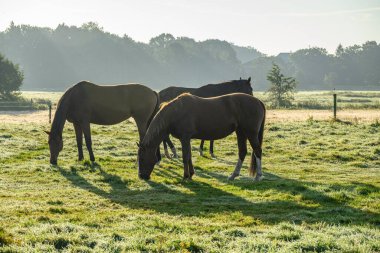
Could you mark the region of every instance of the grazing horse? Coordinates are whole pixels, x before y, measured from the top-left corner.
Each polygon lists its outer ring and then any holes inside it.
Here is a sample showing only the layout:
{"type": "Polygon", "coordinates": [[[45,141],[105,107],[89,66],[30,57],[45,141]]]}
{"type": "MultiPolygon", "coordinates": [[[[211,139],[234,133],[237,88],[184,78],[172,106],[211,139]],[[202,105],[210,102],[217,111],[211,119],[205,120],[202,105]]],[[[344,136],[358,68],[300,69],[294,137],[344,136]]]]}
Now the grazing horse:
{"type": "MultiPolygon", "coordinates": [[[[247,80],[243,79],[237,80],[233,80],[217,84],[210,84],[202,86],[198,88],[194,88],[176,87],[172,86],[160,91],[159,93],[160,103],[167,102],[184,93],[189,93],[201,97],[206,98],[218,96],[233,93],[244,93],[252,95],[251,79],[250,76],[247,80]]],[[[177,158],[177,153],[175,148],[169,136],[163,140],[164,150],[166,157],[170,158],[168,150],[167,145],[169,145],[174,157],[177,158]]],[[[210,148],[209,150],[211,157],[215,157],[214,154],[214,141],[210,139],[210,148]]],[[[201,140],[200,148],[199,151],[201,156],[203,156],[203,152],[204,140],[201,140]]]]}
{"type": "Polygon", "coordinates": [[[86,144],[90,157],[90,161],[96,161],[92,149],[92,144],[90,128],[90,123],[102,125],[111,125],[119,123],[131,117],[134,119],[137,125],[139,134],[141,141],[151,120],[159,107],[159,98],[156,92],[145,86],[136,84],[100,86],[86,81],[82,81],[73,86],[66,91],[59,101],[50,132],[45,131],[49,134],[50,164],[57,164],[57,160],[59,153],[63,148],[62,133],[66,120],[73,123],[75,131],[78,151],[78,159],[83,161],[83,155],[82,144],[84,135],[86,144]]]}
{"type": "Polygon", "coordinates": [[[232,94],[209,98],[202,98],[189,94],[184,94],[179,96],[161,108],[154,117],[149,127],[143,140],[139,145],[139,177],[143,179],[148,180],[156,162],[155,152],[159,145],[169,133],[180,140],[182,146],[182,150],[184,169],[184,179],[191,179],[195,172],[192,163],[190,139],[197,139],[214,140],[224,138],[236,131],[239,153],[239,158],[234,171],[229,178],[231,180],[240,175],[240,169],[247,153],[247,139],[254,151],[251,158],[250,175],[256,175],[255,180],[259,181],[262,175],[261,167],[262,145],[266,111],[263,103],[253,96],[241,93],[234,93],[232,94]]]}

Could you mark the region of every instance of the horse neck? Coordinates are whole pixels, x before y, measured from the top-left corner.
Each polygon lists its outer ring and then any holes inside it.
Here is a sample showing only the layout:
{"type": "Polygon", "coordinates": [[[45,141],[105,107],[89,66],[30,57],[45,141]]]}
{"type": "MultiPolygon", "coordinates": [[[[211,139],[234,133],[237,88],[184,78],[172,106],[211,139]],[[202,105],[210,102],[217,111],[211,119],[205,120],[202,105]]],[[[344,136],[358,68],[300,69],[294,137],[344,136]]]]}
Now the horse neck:
{"type": "Polygon", "coordinates": [[[229,83],[224,83],[218,84],[214,86],[215,95],[221,95],[235,93],[243,93],[253,95],[240,83],[235,83],[231,82],[229,83]]]}
{"type": "Polygon", "coordinates": [[[151,147],[158,147],[167,135],[168,133],[168,129],[170,126],[171,122],[175,121],[175,119],[177,115],[173,112],[173,108],[170,106],[166,106],[169,108],[165,108],[159,112],[156,116],[152,121],[144,138],[143,143],[143,144],[147,145],[151,147]]]}
{"type": "Polygon", "coordinates": [[[65,124],[67,115],[68,107],[68,99],[63,97],[59,103],[52,123],[51,130],[51,136],[62,136],[63,129],[65,124]]]}
{"type": "Polygon", "coordinates": [[[247,92],[242,85],[238,83],[239,84],[231,83],[227,83],[229,84],[224,84],[224,87],[222,87],[226,92],[226,94],[235,93],[244,93],[248,94],[248,90],[247,92]]]}

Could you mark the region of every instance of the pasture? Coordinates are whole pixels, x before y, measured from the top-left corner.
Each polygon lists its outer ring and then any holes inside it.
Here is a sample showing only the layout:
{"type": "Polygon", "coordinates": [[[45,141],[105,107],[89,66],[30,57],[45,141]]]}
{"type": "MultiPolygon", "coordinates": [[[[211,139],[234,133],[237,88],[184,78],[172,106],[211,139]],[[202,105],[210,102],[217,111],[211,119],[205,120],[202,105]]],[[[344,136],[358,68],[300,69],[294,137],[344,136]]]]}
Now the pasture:
{"type": "MultiPolygon", "coordinates": [[[[88,152],[84,148],[85,162],[77,162],[77,153],[73,127],[67,123],[64,132],[64,148],[58,159],[58,166],[49,166],[49,151],[45,131],[49,126],[46,111],[29,114],[0,114],[0,252],[55,251],[59,250],[71,252],[164,252],[171,251],[196,252],[380,252],[380,112],[376,106],[380,97],[379,93],[367,93],[375,107],[354,106],[345,108],[377,108],[377,110],[356,110],[337,112],[342,121],[333,121],[329,111],[269,110],[263,146],[263,164],[264,180],[254,184],[247,171],[249,156],[245,160],[241,176],[234,181],[227,181],[227,176],[232,172],[237,159],[236,135],[215,142],[216,159],[212,159],[205,151],[205,157],[198,156],[199,141],[192,140],[194,166],[197,172],[192,181],[182,181],[182,161],[165,159],[154,169],[151,181],[138,180],[136,160],[138,134],[135,124],[130,120],[114,126],[100,126],[92,125],[93,147],[97,162],[92,165],[88,159],[88,152]]],[[[50,98],[54,103],[59,98],[58,94],[28,92],[24,96],[50,98]]],[[[296,101],[301,101],[307,94],[297,94],[296,101]]],[[[328,100],[331,94],[317,93],[324,95],[328,100]]],[[[180,144],[175,139],[175,144],[180,151],[180,144]]]]}

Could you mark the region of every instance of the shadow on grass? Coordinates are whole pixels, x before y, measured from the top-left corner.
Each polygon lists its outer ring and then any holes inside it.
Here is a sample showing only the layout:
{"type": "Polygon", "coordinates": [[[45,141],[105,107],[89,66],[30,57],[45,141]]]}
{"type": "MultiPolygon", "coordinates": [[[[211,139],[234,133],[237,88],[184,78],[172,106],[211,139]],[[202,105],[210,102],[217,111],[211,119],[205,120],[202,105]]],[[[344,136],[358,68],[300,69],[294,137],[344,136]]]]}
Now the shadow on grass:
{"type": "MultiPolygon", "coordinates": [[[[285,221],[300,223],[304,221],[309,223],[320,222],[331,224],[366,224],[380,225],[380,218],[378,214],[351,207],[346,204],[346,200],[340,200],[333,198],[322,192],[312,189],[320,184],[309,182],[302,182],[291,179],[282,178],[274,174],[265,173],[267,179],[256,184],[249,180],[241,180],[229,183],[228,188],[234,187],[234,191],[243,191],[247,199],[236,195],[230,192],[217,188],[206,182],[197,180],[191,181],[182,181],[182,171],[177,169],[165,169],[155,170],[155,174],[168,178],[174,179],[174,183],[167,184],[148,181],[150,188],[145,190],[132,189],[128,187],[129,182],[114,174],[109,173],[98,164],[95,169],[99,171],[102,182],[107,184],[111,187],[111,191],[105,191],[87,180],[75,170],[69,171],[57,166],[58,171],[75,186],[132,209],[148,209],[173,215],[204,216],[221,213],[229,214],[233,212],[240,212],[245,215],[269,224],[285,221]],[[287,199],[264,200],[274,191],[288,194],[287,199]],[[188,189],[189,194],[176,190],[176,186],[181,186],[188,189]],[[248,200],[250,196],[259,195],[264,196],[253,202],[248,200]],[[300,194],[298,199],[293,197],[300,194]]],[[[214,178],[223,183],[227,183],[225,175],[196,168],[198,178],[214,178]]],[[[362,185],[364,195],[367,188],[371,191],[380,191],[377,187],[370,185],[362,185]]],[[[346,187],[357,187],[356,185],[346,187]]]]}

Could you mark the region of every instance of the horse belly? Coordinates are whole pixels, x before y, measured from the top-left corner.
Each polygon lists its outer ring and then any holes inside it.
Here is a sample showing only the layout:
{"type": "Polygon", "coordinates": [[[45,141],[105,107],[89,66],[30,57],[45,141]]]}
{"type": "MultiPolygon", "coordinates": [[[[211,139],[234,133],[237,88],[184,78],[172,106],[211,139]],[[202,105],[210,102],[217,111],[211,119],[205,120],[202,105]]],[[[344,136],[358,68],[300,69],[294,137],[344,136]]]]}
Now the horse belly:
{"type": "Polygon", "coordinates": [[[215,140],[225,138],[236,130],[236,124],[232,123],[224,125],[215,125],[208,127],[202,127],[198,128],[197,132],[194,136],[194,138],[198,139],[209,140],[215,140]]]}
{"type": "Polygon", "coordinates": [[[91,123],[102,125],[111,125],[119,123],[127,119],[131,116],[129,112],[120,111],[114,110],[106,110],[108,111],[98,109],[91,112],[91,123]]]}

